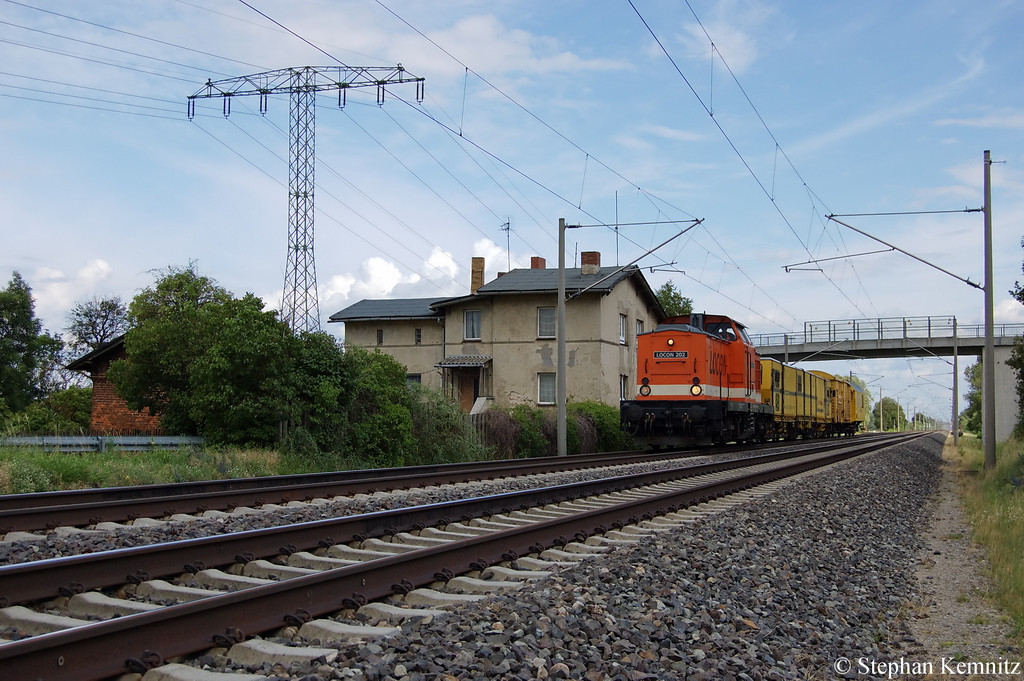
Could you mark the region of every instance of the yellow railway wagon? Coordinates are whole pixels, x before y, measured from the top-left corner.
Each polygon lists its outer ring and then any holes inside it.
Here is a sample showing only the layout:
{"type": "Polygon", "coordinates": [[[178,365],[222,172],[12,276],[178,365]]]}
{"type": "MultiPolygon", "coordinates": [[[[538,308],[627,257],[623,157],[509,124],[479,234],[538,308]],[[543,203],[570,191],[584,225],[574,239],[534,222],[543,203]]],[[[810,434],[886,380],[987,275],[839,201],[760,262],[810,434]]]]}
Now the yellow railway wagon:
{"type": "Polygon", "coordinates": [[[815,370],[811,372],[824,379],[827,386],[827,394],[826,398],[832,405],[826,421],[826,435],[855,434],[863,420],[865,411],[865,393],[861,388],[845,377],[832,375],[822,371],[815,370]]]}
{"type": "Polygon", "coordinates": [[[775,413],[773,436],[790,439],[797,437],[816,437],[826,434],[826,419],[830,406],[826,404],[827,388],[826,380],[822,377],[795,367],[789,366],[772,359],[762,359],[762,401],[774,407],[775,413]]]}

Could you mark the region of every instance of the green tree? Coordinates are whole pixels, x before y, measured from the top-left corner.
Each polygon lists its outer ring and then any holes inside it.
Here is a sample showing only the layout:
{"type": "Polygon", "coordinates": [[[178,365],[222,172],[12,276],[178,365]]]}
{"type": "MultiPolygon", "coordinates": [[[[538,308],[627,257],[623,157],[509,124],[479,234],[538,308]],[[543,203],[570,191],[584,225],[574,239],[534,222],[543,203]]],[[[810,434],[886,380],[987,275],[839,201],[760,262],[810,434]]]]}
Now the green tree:
{"type": "Polygon", "coordinates": [[[349,403],[342,437],[346,451],[367,459],[378,467],[401,466],[416,451],[411,412],[411,396],[406,379],[406,367],[389,355],[375,351],[371,353],[357,347],[348,347],[345,355],[358,366],[355,390],[349,403]]]}
{"type": "Polygon", "coordinates": [[[0,399],[8,413],[23,411],[35,399],[45,396],[51,387],[49,382],[50,372],[54,364],[52,358],[59,355],[63,345],[61,340],[43,331],[41,323],[35,316],[34,303],[30,288],[18,272],[14,272],[8,286],[0,292],[0,399]]]}
{"type": "Polygon", "coordinates": [[[676,288],[672,280],[669,280],[655,291],[655,295],[667,317],[679,316],[691,314],[693,310],[693,302],[691,298],[683,296],[676,288]]]}
{"type": "Polygon", "coordinates": [[[969,388],[966,397],[968,405],[960,414],[960,426],[966,431],[980,434],[982,429],[982,415],[981,411],[982,391],[982,379],[983,375],[981,358],[978,362],[965,368],[964,375],[969,388]]]}
{"type": "Polygon", "coordinates": [[[887,397],[883,397],[875,406],[872,412],[872,416],[876,424],[880,424],[880,428],[885,431],[893,431],[902,429],[907,420],[906,415],[901,405],[894,399],[887,397]]]}
{"type": "Polygon", "coordinates": [[[107,298],[94,297],[90,300],[76,303],[68,315],[65,333],[69,340],[68,345],[75,352],[79,354],[93,350],[102,345],[125,333],[129,327],[128,309],[119,296],[107,298]]]}
{"type": "Polygon", "coordinates": [[[148,408],[152,413],[160,416],[163,427],[169,432],[179,434],[199,434],[199,425],[193,418],[194,411],[189,402],[192,387],[190,380],[195,365],[213,346],[224,322],[224,306],[232,296],[213,280],[197,272],[193,263],[186,268],[170,267],[161,272],[154,286],[145,289],[135,297],[129,307],[130,328],[124,342],[129,359],[113,362],[107,375],[131,409],[148,408]]]}
{"type": "Polygon", "coordinates": [[[210,313],[217,321],[210,328],[216,332],[203,353],[194,359],[188,379],[188,389],[178,397],[184,403],[190,421],[196,425],[198,432],[214,441],[233,444],[267,444],[276,439],[283,416],[287,416],[295,391],[291,378],[300,343],[277,318],[276,312],[263,312],[263,300],[248,293],[244,298],[230,300],[214,306],[210,313]]]}

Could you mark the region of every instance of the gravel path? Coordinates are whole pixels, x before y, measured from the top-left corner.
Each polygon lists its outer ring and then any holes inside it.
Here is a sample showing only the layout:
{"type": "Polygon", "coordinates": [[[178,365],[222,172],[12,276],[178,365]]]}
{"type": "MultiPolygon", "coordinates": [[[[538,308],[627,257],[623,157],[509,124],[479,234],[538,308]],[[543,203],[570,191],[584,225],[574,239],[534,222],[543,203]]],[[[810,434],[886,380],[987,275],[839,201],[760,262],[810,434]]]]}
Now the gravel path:
{"type": "Polygon", "coordinates": [[[683,530],[661,534],[640,544],[565,571],[513,596],[499,595],[469,606],[450,617],[402,625],[402,635],[378,643],[343,646],[332,664],[248,669],[277,678],[407,681],[573,678],[591,681],[665,679],[809,679],[887,677],[887,664],[925,651],[906,628],[911,605],[919,598],[914,568],[925,545],[917,532],[926,520],[926,501],[939,489],[942,436],[931,436],[802,478],[767,498],[702,520],[683,530]]]}
{"type": "MultiPolygon", "coordinates": [[[[921,585],[921,598],[914,609],[909,626],[926,651],[917,658],[937,661],[940,671],[943,658],[951,670],[959,662],[998,662],[1003,659],[1024,662],[1021,652],[1012,645],[1013,622],[990,601],[987,595],[992,589],[989,566],[981,548],[971,540],[972,530],[962,508],[958,481],[960,457],[949,438],[943,451],[942,476],[939,492],[929,501],[931,523],[923,534],[926,544],[920,556],[916,572],[921,585]]],[[[979,675],[971,678],[1009,678],[1009,675],[979,675]]]]}

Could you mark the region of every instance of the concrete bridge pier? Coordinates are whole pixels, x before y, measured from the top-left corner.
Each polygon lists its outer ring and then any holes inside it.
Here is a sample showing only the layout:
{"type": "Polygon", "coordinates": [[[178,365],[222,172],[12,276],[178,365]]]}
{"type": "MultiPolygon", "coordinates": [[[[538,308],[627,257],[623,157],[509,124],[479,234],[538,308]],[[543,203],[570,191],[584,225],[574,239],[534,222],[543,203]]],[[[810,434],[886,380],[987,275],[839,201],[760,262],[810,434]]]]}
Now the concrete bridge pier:
{"type": "Polygon", "coordinates": [[[1002,442],[1008,440],[1012,435],[1017,423],[1017,416],[1019,412],[1018,398],[1016,390],[1016,373],[1014,369],[1007,365],[1013,350],[1012,346],[998,346],[994,348],[995,362],[995,392],[996,442],[1002,442]]]}

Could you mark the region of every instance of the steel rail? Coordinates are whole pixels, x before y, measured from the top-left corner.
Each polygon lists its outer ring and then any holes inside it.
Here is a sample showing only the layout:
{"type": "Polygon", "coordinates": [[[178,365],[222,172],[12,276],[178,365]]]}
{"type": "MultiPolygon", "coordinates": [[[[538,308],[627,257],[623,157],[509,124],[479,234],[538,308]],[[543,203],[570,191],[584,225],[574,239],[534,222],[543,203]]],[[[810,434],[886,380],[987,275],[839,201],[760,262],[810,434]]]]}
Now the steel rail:
{"type": "MultiPolygon", "coordinates": [[[[68,490],[5,495],[0,495],[0,511],[22,508],[54,507],[101,502],[110,502],[158,497],[174,497],[236,490],[303,486],[337,482],[342,483],[358,480],[378,480],[385,490],[397,484],[405,484],[400,478],[436,475],[479,475],[492,476],[535,469],[539,472],[556,472],[603,464],[632,463],[782,446],[786,446],[786,442],[772,442],[754,446],[747,445],[695,450],[680,450],[657,453],[649,451],[628,451],[570,455],[566,457],[549,456],[525,459],[497,460],[464,463],[430,464],[397,468],[386,468],[199,481],[146,485],[68,490]]],[[[861,434],[857,439],[873,437],[861,434]]]]}
{"type": "MultiPolygon", "coordinates": [[[[808,456],[849,444],[832,442],[796,452],[787,452],[675,468],[460,500],[333,518],[165,543],[0,566],[0,607],[119,585],[129,581],[158,578],[237,562],[238,557],[249,556],[249,560],[394,534],[458,520],[464,520],[665,482],[808,456]]],[[[880,447],[895,437],[887,436],[880,447]]]]}
{"type": "MultiPolygon", "coordinates": [[[[425,486],[484,480],[511,474],[522,475],[563,472],[581,468],[663,461],[686,456],[685,451],[660,454],[625,452],[613,452],[569,457],[547,457],[524,460],[477,462],[469,464],[445,464],[399,468],[197,482],[120,488],[89,489],[0,496],[0,532],[29,531],[66,526],[84,526],[106,521],[122,522],[141,517],[162,517],[180,513],[196,513],[211,509],[219,510],[324,497],[340,496],[425,486]]],[[[741,450],[736,447],[714,450],[718,452],[741,450]]],[[[772,443],[747,450],[781,445],[772,443]]]]}
{"type": "Polygon", "coordinates": [[[627,517],[664,513],[889,446],[893,441],[844,448],[811,461],[803,460],[780,468],[650,497],[438,546],[201,600],[9,643],[0,647],[0,663],[11,678],[72,681],[94,681],[124,672],[127,662],[158,664],[163,660],[213,647],[215,636],[239,639],[241,635],[259,633],[390,595],[403,583],[415,587],[436,581],[440,573],[457,574],[563,542],[565,536],[587,536],[627,517]]]}
{"type": "Polygon", "coordinates": [[[101,502],[108,502],[155,497],[170,497],[248,489],[292,487],[359,480],[378,480],[381,485],[391,484],[392,479],[411,476],[481,474],[485,475],[518,470],[524,466],[548,467],[561,470],[608,461],[626,461],[669,458],[682,455],[678,452],[655,454],[650,452],[626,451],[572,456],[568,458],[551,457],[442,464],[431,464],[398,468],[384,468],[218,480],[195,481],[163,484],[53,491],[0,496],[0,510],[101,502]]]}
{"type": "MultiPolygon", "coordinates": [[[[399,472],[389,475],[353,476],[346,480],[327,479],[308,482],[289,482],[283,485],[233,488],[226,486],[219,490],[137,498],[126,498],[109,501],[78,501],[0,510],[0,531],[25,531],[62,526],[83,526],[105,521],[121,522],[139,517],[161,517],[181,513],[196,513],[211,509],[221,510],[244,506],[258,506],[268,503],[283,504],[320,497],[347,496],[423,486],[487,480],[507,474],[525,475],[576,470],[583,467],[671,459],[673,455],[624,457],[620,454],[618,459],[611,456],[598,459],[536,463],[531,460],[522,460],[517,464],[480,467],[461,466],[432,473],[423,470],[395,469],[381,469],[399,472]]],[[[194,487],[216,487],[208,482],[194,487]]],[[[79,499],[101,496],[80,494],[79,499]]],[[[59,498],[44,498],[47,503],[59,498]]]]}

